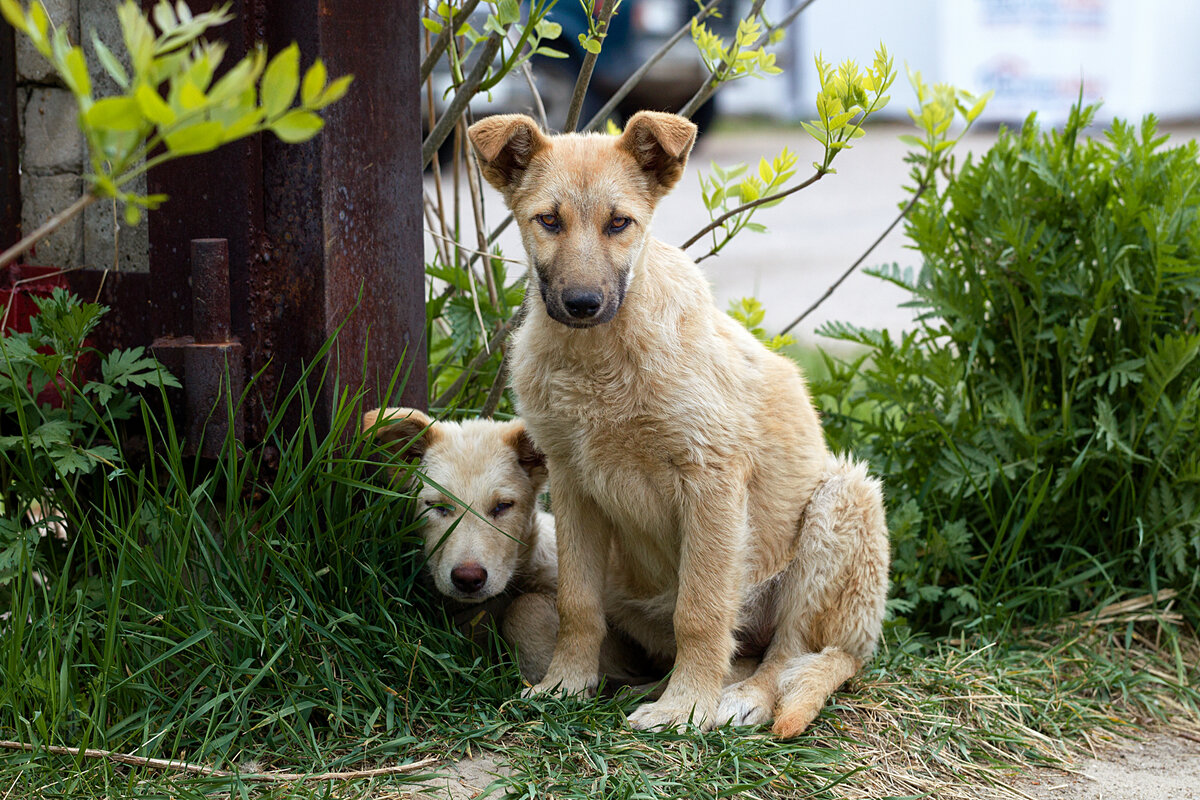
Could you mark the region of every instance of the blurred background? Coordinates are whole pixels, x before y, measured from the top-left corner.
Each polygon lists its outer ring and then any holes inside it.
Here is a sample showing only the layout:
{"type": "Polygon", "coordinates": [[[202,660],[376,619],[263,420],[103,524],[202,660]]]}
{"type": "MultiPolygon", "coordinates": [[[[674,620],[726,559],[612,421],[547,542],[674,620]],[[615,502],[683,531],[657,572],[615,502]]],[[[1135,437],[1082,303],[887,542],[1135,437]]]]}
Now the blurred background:
{"type": "MultiPolygon", "coordinates": [[[[657,238],[678,246],[709,221],[697,178],[715,163],[726,167],[775,157],[785,146],[799,155],[799,181],[821,150],[797,124],[815,116],[815,53],[835,64],[849,58],[868,66],[880,41],[886,45],[899,71],[889,106],[867,125],[867,134],[835,162],[836,172],[776,207],[759,211],[754,220],[767,226],[768,236],[745,231],[717,256],[702,263],[721,308],[742,297],[757,296],[766,306],[766,328],[777,331],[788,325],[840,275],[890,223],[906,200],[907,148],[897,137],[913,130],[905,111],[916,104],[904,67],[920,72],[927,83],[947,82],[977,94],[995,92],[977,126],[958,147],[959,158],[989,149],[1001,125],[1018,125],[1035,110],[1042,125],[1059,125],[1082,91],[1084,102],[1104,102],[1095,122],[1106,127],[1114,116],[1134,120],[1154,112],[1176,141],[1200,135],[1200,50],[1193,41],[1200,28],[1200,0],[815,0],[798,17],[775,50],[782,73],[765,79],[748,78],[727,84],[695,118],[702,132],[683,181],[662,203],[654,221],[657,238]]],[[[581,122],[586,122],[618,86],[696,12],[696,0],[623,0],[599,59],[581,122]]],[[[820,324],[836,319],[895,331],[912,325],[904,291],[858,271],[793,332],[810,342],[820,324]]],[[[641,108],[677,111],[708,75],[693,42],[686,35],[617,111],[615,123],[641,108]]],[[[566,60],[538,59],[533,69],[551,128],[560,128],[583,53],[577,37],[587,24],[578,0],[559,0],[551,16],[564,30],[553,46],[569,54],[566,60]]],[[[488,99],[473,102],[473,113],[536,112],[527,81],[518,73],[499,84],[488,99]]],[[[908,249],[902,224],[886,236],[862,266],[920,267],[918,256],[908,249]]],[[[728,39],[750,6],[749,0],[725,0],[710,28],[728,39]]],[[[804,0],[766,0],[767,20],[779,20],[804,0]]],[[[519,236],[510,229],[499,239],[506,255],[521,255],[519,236]]],[[[708,249],[702,241],[687,251],[698,258],[708,249]]]]}

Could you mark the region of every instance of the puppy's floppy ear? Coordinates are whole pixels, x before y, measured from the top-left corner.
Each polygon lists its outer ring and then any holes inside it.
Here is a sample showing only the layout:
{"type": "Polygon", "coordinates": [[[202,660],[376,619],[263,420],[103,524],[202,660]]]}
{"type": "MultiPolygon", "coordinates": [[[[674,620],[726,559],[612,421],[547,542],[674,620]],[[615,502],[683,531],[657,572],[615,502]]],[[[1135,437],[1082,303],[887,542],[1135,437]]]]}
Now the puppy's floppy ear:
{"type": "Polygon", "coordinates": [[[533,157],[550,144],[533,119],[525,115],[510,114],[487,117],[468,127],[467,134],[479,158],[483,174],[490,184],[500,191],[505,192],[519,182],[533,157]]]}
{"type": "Polygon", "coordinates": [[[697,133],[696,125],[684,118],[674,114],[650,111],[637,112],[630,120],[618,145],[631,154],[642,170],[655,180],[660,198],[682,177],[689,153],[694,144],[697,133]]]}
{"type": "Polygon", "coordinates": [[[391,450],[396,451],[408,445],[404,452],[405,456],[413,458],[422,458],[429,446],[437,441],[441,435],[438,424],[421,411],[414,409],[401,407],[375,409],[365,413],[362,422],[362,430],[366,433],[371,433],[391,450]]]}
{"type": "Polygon", "coordinates": [[[548,477],[548,471],[544,454],[536,447],[523,422],[519,420],[514,420],[505,435],[504,440],[515,452],[519,463],[523,470],[528,474],[535,485],[541,485],[548,477]]]}

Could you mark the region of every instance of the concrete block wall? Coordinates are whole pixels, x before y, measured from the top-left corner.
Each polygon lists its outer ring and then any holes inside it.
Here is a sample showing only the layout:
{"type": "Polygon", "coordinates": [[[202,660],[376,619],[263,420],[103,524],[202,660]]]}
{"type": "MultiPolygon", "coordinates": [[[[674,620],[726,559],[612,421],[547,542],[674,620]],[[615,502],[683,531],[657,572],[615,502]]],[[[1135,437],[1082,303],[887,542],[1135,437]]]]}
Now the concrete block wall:
{"type": "MultiPolygon", "coordinates": [[[[52,67],[21,35],[17,35],[18,114],[21,125],[21,189],[23,230],[29,232],[76,200],[86,190],[82,175],[88,171],[86,143],[77,123],[77,106],[73,95],[63,87],[52,67]]],[[[145,271],[148,263],[148,235],[145,219],[137,227],[126,226],[120,209],[110,201],[100,201],[40,243],[35,253],[26,257],[28,263],[66,268],[85,267],[111,267],[126,271],[145,271]]],[[[44,0],[48,12],[57,27],[66,29],[72,42],[83,43],[97,98],[117,92],[117,87],[97,65],[92,53],[91,36],[94,30],[114,52],[122,52],[120,30],[115,11],[117,0],[44,0]]],[[[133,192],[145,193],[144,176],[130,186],[133,192]]]]}

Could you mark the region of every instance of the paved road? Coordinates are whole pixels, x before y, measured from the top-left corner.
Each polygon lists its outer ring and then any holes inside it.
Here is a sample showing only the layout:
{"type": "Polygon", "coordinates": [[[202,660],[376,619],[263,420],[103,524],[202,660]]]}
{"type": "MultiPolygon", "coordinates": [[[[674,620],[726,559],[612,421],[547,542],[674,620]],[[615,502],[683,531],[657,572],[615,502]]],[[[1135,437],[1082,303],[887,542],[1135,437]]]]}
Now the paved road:
{"type": "MultiPolygon", "coordinates": [[[[870,127],[867,134],[833,163],[837,171],[773,208],[760,211],[754,219],[768,226],[767,234],[744,231],[717,256],[701,264],[713,285],[718,303],[725,309],[731,299],[754,294],[767,306],[767,328],[778,330],[809,306],[863,251],[888,225],[909,196],[902,188],[909,168],[903,161],[907,147],[896,138],[913,130],[907,125],[883,124],[870,127]]],[[[785,145],[799,154],[797,181],[811,174],[809,164],[820,155],[819,147],[798,128],[718,132],[701,137],[682,182],[661,204],[654,223],[654,234],[668,243],[681,244],[709,221],[701,199],[697,171],[709,171],[713,161],[725,167],[738,163],[756,164],[760,157],[774,158],[785,145]]],[[[856,272],[797,330],[802,340],[813,340],[813,330],[826,320],[843,320],[866,326],[899,329],[911,324],[912,312],[897,306],[907,298],[901,289],[856,272]]],[[[895,228],[863,265],[894,264],[918,266],[918,254],[906,247],[902,226],[895,228]]],[[[960,158],[968,151],[983,152],[996,140],[995,132],[974,133],[960,144],[960,158]]],[[[517,234],[509,230],[500,240],[506,256],[524,257],[517,234]]],[[[1169,128],[1173,141],[1200,136],[1200,126],[1169,128]]],[[[503,211],[498,196],[489,191],[489,219],[502,219],[503,211]]],[[[709,249],[699,242],[688,251],[697,258],[709,249]]]]}

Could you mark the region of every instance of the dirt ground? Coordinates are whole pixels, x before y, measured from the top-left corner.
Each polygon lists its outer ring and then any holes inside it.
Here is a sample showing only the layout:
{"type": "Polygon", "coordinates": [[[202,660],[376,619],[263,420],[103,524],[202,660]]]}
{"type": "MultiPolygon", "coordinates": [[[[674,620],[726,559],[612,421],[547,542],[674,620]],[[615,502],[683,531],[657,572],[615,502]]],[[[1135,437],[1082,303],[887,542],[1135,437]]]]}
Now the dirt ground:
{"type": "MultiPolygon", "coordinates": [[[[1081,758],[1070,771],[1037,769],[1016,773],[1004,796],[1033,798],[1037,800],[1200,800],[1200,742],[1191,741],[1173,733],[1148,734],[1143,741],[1124,741],[1098,753],[1099,758],[1081,758]]],[[[491,754],[483,753],[448,766],[444,776],[427,782],[415,797],[466,800],[480,796],[497,775],[506,775],[512,772],[491,754]]]]}
{"type": "Polygon", "coordinates": [[[1200,743],[1186,739],[1172,733],[1151,734],[1141,742],[1126,742],[1098,754],[1099,758],[1080,759],[1071,773],[1054,770],[1036,770],[1017,776],[1013,787],[1031,798],[1052,798],[1056,800],[1200,800],[1200,743]]]}

